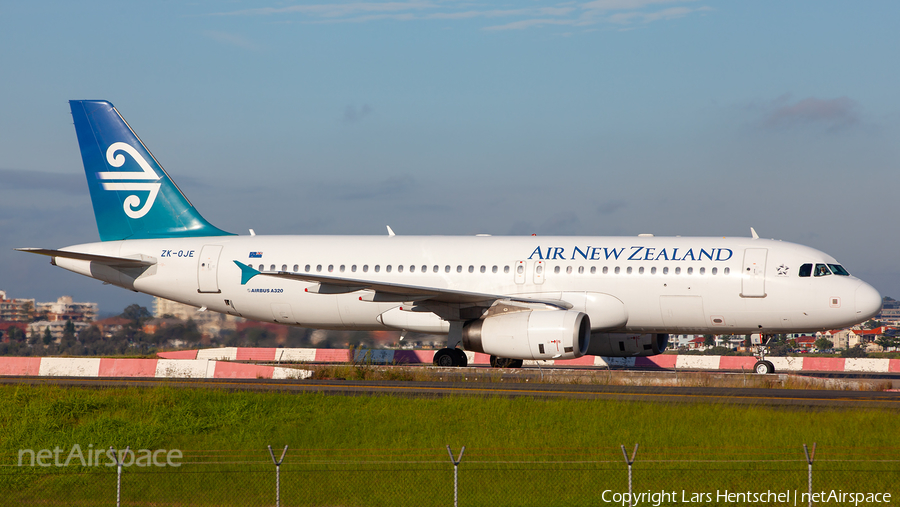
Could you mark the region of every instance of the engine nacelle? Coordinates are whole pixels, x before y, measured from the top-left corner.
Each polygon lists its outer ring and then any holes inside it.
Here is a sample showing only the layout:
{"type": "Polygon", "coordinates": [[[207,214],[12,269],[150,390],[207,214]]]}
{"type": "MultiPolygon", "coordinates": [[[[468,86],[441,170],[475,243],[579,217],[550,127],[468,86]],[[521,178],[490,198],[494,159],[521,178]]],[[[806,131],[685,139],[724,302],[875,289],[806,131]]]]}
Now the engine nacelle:
{"type": "Polygon", "coordinates": [[[586,313],[568,310],[538,310],[517,312],[506,315],[497,315],[470,322],[463,329],[463,345],[466,350],[512,359],[571,359],[581,357],[587,353],[591,335],[590,319],[586,313]]]}
{"type": "Polygon", "coordinates": [[[587,354],[591,355],[611,357],[623,357],[650,356],[662,353],[667,349],[669,334],[636,334],[614,333],[592,333],[587,354]]]}

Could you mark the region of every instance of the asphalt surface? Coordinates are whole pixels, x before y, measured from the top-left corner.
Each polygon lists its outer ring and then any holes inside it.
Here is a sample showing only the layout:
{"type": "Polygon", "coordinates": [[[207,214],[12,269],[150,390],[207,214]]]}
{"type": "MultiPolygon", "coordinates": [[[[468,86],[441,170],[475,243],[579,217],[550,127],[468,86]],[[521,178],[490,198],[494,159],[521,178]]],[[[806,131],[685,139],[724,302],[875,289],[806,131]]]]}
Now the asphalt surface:
{"type": "Polygon", "coordinates": [[[492,382],[473,381],[467,382],[448,381],[444,382],[316,380],[221,379],[85,378],[75,377],[2,377],[0,384],[60,385],[98,388],[167,386],[186,388],[204,388],[251,391],[280,391],[292,393],[321,393],[335,395],[387,395],[411,397],[486,396],[582,399],[586,400],[601,399],[674,403],[721,403],[745,405],[808,407],[876,408],[900,410],[900,393],[879,391],[841,391],[786,389],[693,387],[624,386],[492,382]]]}

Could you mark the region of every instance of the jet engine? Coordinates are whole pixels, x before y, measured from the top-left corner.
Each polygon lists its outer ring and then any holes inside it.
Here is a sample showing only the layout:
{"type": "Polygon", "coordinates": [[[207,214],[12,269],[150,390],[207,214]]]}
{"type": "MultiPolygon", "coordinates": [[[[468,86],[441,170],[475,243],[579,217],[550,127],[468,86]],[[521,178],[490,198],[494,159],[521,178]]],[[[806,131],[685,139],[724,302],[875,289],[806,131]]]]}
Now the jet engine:
{"type": "Polygon", "coordinates": [[[571,359],[581,357],[587,353],[591,335],[591,326],[589,316],[582,312],[567,310],[530,310],[501,315],[490,316],[480,320],[471,321],[464,326],[462,337],[463,345],[466,350],[483,353],[505,358],[524,359],[571,359]]]}
{"type": "Polygon", "coordinates": [[[650,356],[662,353],[667,349],[669,334],[645,334],[605,333],[592,333],[587,353],[591,355],[611,357],[621,357],[650,356]]]}

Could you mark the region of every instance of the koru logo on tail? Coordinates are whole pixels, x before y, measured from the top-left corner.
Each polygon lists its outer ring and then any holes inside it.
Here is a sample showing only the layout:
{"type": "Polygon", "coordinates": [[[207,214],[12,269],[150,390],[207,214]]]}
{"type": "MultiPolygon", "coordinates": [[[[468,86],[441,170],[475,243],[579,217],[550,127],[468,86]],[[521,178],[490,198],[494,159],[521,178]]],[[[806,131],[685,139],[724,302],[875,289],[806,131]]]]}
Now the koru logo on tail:
{"type": "Polygon", "coordinates": [[[138,164],[141,168],[142,172],[127,171],[98,172],[97,177],[101,180],[130,180],[126,182],[102,182],[103,190],[120,191],[140,191],[149,193],[144,205],[140,207],[141,201],[137,195],[130,195],[124,200],[123,209],[127,216],[133,219],[137,219],[146,215],[152,207],[162,183],[157,182],[162,178],[150,166],[140,153],[127,143],[117,142],[109,146],[106,153],[107,162],[113,167],[122,167],[125,162],[125,158],[119,151],[129,154],[138,164]]]}

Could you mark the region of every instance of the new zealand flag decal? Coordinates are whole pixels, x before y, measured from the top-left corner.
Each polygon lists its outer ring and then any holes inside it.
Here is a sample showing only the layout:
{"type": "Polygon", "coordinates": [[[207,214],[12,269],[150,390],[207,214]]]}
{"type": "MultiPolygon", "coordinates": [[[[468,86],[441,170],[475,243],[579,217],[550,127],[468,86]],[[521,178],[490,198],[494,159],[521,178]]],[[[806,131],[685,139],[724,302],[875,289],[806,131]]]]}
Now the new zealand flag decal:
{"type": "Polygon", "coordinates": [[[263,252],[259,251],[261,252],[250,252],[249,254],[249,258],[262,258],[263,254],[263,252]]]}

